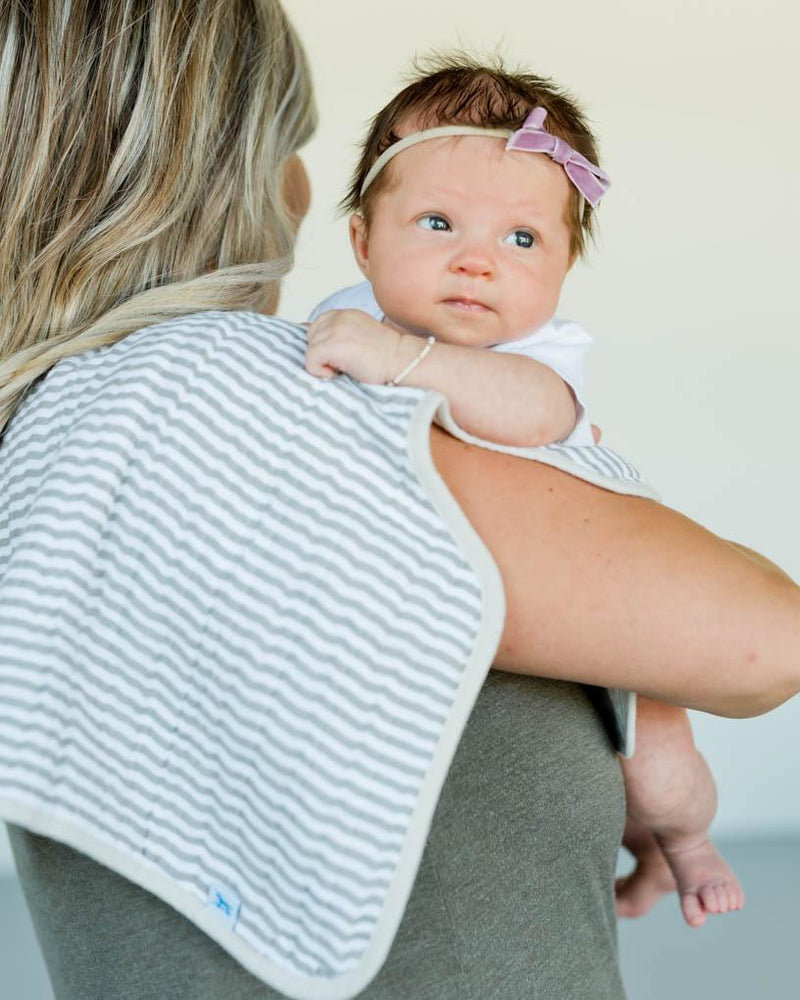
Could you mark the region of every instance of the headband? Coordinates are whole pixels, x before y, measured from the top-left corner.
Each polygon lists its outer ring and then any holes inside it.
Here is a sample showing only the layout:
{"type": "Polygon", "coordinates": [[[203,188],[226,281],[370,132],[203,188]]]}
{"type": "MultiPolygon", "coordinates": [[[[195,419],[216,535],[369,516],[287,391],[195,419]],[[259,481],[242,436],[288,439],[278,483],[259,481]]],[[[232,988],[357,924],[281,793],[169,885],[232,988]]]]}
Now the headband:
{"type": "Polygon", "coordinates": [[[548,111],[541,107],[536,107],[530,113],[520,129],[514,130],[455,125],[438,127],[414,133],[393,144],[378,157],[367,174],[360,191],[361,198],[386,164],[402,151],[422,141],[450,136],[481,135],[507,138],[506,150],[543,153],[562,166],[571,182],[594,209],[612,183],[606,173],[575,150],[564,140],[544,130],[543,125],[548,111]]]}

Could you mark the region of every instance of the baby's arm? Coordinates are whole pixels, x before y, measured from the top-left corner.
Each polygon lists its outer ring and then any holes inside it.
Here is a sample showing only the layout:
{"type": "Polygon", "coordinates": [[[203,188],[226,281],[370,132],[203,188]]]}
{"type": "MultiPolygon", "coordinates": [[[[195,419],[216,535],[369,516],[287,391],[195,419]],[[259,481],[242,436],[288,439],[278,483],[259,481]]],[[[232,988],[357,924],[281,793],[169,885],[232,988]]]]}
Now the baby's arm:
{"type": "MultiPolygon", "coordinates": [[[[555,371],[536,360],[520,355],[437,342],[429,353],[402,381],[402,385],[437,390],[447,396],[454,420],[465,430],[477,437],[503,444],[532,447],[562,440],[573,430],[578,410],[572,391],[555,371]]],[[[323,313],[309,325],[306,367],[312,374],[326,378],[345,372],[360,381],[379,385],[398,375],[420,354],[425,345],[422,338],[395,330],[354,308],[323,313]]]]}
{"type": "MultiPolygon", "coordinates": [[[[437,342],[427,357],[404,378],[402,384],[440,391],[447,396],[453,418],[463,429],[474,436],[501,444],[524,447],[544,445],[566,438],[574,427],[577,415],[575,400],[571,389],[553,369],[533,359],[520,355],[437,342]]],[[[398,374],[418,355],[424,344],[419,337],[404,333],[396,354],[398,374]]]]}

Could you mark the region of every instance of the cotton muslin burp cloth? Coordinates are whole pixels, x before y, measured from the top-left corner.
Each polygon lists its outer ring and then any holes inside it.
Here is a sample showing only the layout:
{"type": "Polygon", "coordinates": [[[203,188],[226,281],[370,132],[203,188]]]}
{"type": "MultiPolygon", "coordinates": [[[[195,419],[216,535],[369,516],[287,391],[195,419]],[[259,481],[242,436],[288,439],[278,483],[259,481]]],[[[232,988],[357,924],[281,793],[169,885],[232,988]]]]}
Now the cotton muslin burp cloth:
{"type": "MultiPolygon", "coordinates": [[[[305,333],[301,327],[253,313],[198,313],[133,333],[114,345],[63,360],[33,387],[4,434],[0,454],[0,817],[72,846],[157,895],[193,921],[265,983],[299,1000],[354,997],[375,976],[390,948],[413,883],[438,797],[462,731],[497,648],[504,621],[503,589],[496,566],[437,473],[428,450],[431,422],[474,442],[452,422],[444,395],[419,389],[363,385],[346,376],[321,381],[304,371],[305,333]]],[[[607,448],[506,448],[475,442],[544,462],[614,491],[653,497],[634,468],[607,448]]],[[[622,753],[632,750],[633,696],[602,691],[611,733],[622,753]]]]}

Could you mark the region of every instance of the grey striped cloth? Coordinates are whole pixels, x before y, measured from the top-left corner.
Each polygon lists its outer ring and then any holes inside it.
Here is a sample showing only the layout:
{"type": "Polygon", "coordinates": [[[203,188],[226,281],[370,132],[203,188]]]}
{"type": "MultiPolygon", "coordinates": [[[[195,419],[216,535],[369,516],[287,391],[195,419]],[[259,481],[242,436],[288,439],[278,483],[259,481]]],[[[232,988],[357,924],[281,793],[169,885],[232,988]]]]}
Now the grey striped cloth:
{"type": "MultiPolygon", "coordinates": [[[[134,333],[115,345],[62,361],[32,388],[0,445],[0,817],[73,846],[158,895],[195,922],[264,982],[298,1000],[349,998],[365,987],[387,956],[411,889],[442,782],[503,630],[504,604],[499,571],[431,464],[428,432],[434,418],[463,438],[439,393],[313,378],[304,370],[305,332],[296,325],[249,313],[201,313],[134,333]]],[[[621,492],[652,496],[634,469],[608,449],[552,447],[517,451],[621,492]]],[[[623,751],[632,740],[630,695],[604,694],[623,751]]]]}

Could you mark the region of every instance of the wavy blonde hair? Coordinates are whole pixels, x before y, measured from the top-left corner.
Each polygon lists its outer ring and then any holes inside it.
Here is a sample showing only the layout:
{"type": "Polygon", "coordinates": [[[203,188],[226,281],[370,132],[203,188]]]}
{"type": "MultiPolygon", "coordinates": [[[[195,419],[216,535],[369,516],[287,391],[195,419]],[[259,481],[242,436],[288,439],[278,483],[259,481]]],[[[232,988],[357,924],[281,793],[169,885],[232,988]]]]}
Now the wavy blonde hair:
{"type": "Polygon", "coordinates": [[[275,311],[279,281],[292,267],[296,223],[283,200],[284,165],[313,132],[317,121],[305,53],[277,0],[93,0],[2,0],[0,7],[0,435],[28,388],[62,358],[118,341],[132,331],[177,316],[205,309],[275,311]]]}

